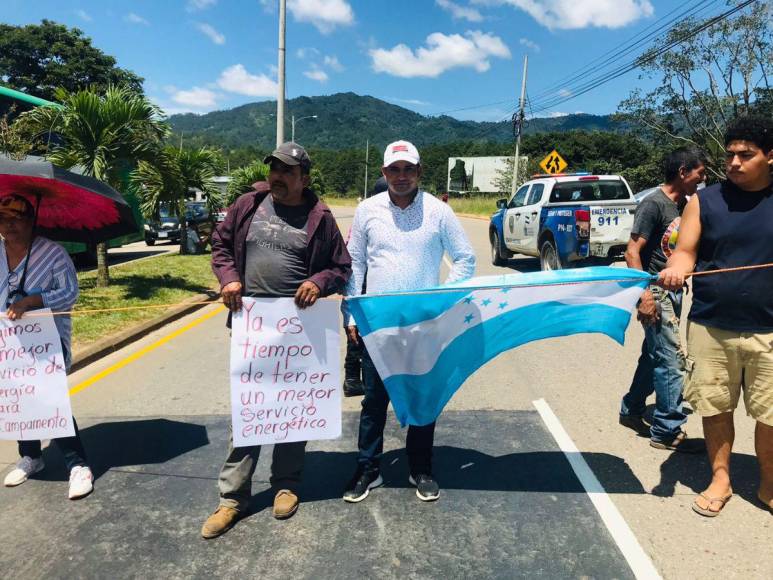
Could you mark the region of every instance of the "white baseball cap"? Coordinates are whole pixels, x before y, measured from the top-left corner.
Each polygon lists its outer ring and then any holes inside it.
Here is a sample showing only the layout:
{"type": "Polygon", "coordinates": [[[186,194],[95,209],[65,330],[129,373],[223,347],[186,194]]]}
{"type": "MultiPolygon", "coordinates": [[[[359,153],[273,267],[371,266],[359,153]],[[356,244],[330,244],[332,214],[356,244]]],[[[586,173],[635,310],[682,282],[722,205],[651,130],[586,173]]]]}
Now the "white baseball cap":
{"type": "Polygon", "coordinates": [[[413,144],[407,141],[402,140],[391,143],[387,146],[384,155],[384,161],[383,166],[387,167],[398,161],[405,161],[414,165],[420,164],[420,159],[419,152],[413,144]]]}

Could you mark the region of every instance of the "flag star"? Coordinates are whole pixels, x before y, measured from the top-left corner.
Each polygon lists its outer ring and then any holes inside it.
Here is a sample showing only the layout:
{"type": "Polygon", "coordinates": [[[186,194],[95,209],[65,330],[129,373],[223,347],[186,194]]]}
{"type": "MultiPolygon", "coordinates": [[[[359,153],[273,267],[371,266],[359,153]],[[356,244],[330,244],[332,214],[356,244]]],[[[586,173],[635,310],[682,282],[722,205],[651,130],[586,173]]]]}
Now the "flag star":
{"type": "Polygon", "coordinates": [[[499,309],[503,310],[503,309],[507,307],[508,303],[506,302],[501,302],[503,303],[499,303],[499,309]]]}
{"type": "Polygon", "coordinates": [[[471,296],[469,296],[463,299],[463,301],[464,303],[469,304],[473,302],[473,297],[471,296]]]}
{"type": "Polygon", "coordinates": [[[475,317],[471,314],[468,314],[464,319],[465,323],[470,324],[472,320],[475,317]]]}
{"type": "Polygon", "coordinates": [[[502,288],[501,291],[503,294],[507,294],[511,289],[510,287],[505,287],[507,288],[502,288]]]}
{"type": "Polygon", "coordinates": [[[488,298],[487,298],[483,300],[482,303],[483,306],[488,306],[490,303],[491,305],[492,300],[488,298]]]}

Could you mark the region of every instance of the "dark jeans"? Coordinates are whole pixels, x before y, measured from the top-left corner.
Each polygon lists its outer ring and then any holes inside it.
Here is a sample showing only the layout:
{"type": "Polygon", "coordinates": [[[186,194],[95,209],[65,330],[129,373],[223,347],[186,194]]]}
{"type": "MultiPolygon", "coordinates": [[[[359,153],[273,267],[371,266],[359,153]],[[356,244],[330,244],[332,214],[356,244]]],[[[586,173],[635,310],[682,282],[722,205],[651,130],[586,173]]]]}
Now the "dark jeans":
{"type": "Polygon", "coordinates": [[[654,391],[656,396],[656,407],[652,417],[651,438],[657,441],[669,441],[679,434],[687,418],[682,409],[682,396],[685,371],[685,351],[682,345],[679,332],[679,318],[681,314],[682,293],[675,294],[656,287],[651,289],[660,310],[661,317],[658,323],[645,327],[645,338],[638,364],[629,391],[624,397],[621,404],[621,415],[640,415],[644,414],[646,398],[654,391]]]}
{"type": "MultiPolygon", "coordinates": [[[[75,418],[73,416],[73,424],[75,432],[74,436],[52,440],[63,454],[65,464],[67,468],[68,472],[77,466],[86,466],[86,455],[75,418]]],[[[34,459],[40,458],[42,455],[41,441],[18,441],[18,450],[20,457],[28,456],[34,459]]]]}
{"type": "MultiPolygon", "coordinates": [[[[363,346],[362,357],[362,365],[364,392],[359,428],[358,449],[358,465],[362,471],[379,471],[381,458],[383,453],[383,435],[389,401],[389,396],[366,349],[363,346]]],[[[411,475],[431,474],[432,451],[434,438],[435,422],[425,426],[408,426],[406,447],[411,475]]]]}
{"type": "Polygon", "coordinates": [[[345,380],[361,380],[361,364],[363,348],[359,343],[351,340],[347,337],[347,343],[346,354],[344,364],[345,376],[345,380]]]}

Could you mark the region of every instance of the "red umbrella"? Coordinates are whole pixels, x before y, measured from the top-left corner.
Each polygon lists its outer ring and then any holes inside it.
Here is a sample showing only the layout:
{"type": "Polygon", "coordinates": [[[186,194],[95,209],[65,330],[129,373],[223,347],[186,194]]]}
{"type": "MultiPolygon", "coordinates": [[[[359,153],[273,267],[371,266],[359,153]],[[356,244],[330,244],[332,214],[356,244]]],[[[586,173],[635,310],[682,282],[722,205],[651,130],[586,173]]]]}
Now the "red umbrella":
{"type": "Polygon", "coordinates": [[[25,197],[36,209],[36,231],[40,234],[58,241],[90,242],[95,243],[138,231],[138,226],[131,208],[117,191],[103,182],[59,168],[49,162],[33,160],[13,161],[0,159],[0,197],[15,194],[25,197]]]}

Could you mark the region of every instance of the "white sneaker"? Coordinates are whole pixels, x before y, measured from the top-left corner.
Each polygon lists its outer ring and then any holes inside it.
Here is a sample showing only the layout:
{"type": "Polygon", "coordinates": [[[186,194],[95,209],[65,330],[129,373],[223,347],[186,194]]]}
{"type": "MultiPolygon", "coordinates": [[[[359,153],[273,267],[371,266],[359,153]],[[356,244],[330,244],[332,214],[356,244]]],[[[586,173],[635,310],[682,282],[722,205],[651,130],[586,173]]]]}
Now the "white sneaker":
{"type": "Polygon", "coordinates": [[[12,487],[17,486],[25,482],[28,478],[44,469],[45,465],[42,457],[34,459],[28,456],[23,456],[16,464],[15,468],[7,474],[4,480],[5,487],[12,487]]]}
{"type": "Polygon", "coordinates": [[[93,474],[88,466],[75,466],[70,473],[68,498],[72,500],[79,499],[86,496],[93,491],[93,474]]]}

